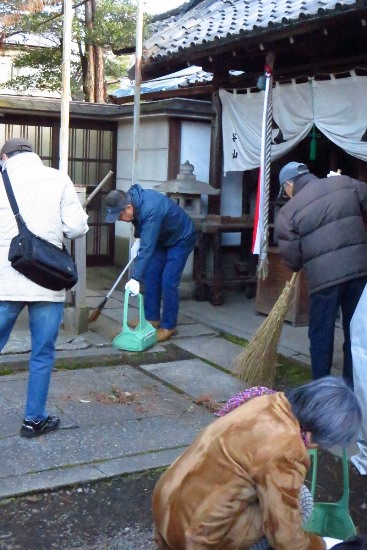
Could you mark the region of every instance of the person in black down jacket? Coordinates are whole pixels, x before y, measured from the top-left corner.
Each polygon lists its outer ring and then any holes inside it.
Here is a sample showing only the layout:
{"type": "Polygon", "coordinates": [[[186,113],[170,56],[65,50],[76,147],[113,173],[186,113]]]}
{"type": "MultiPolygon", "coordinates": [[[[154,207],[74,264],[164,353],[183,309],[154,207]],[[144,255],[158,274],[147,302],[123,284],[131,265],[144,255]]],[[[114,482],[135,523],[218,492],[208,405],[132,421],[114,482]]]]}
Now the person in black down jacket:
{"type": "MultiPolygon", "coordinates": [[[[134,236],[136,240],[131,249],[130,257],[135,258],[131,272],[131,278],[124,287],[129,290],[131,295],[137,295],[140,291],[140,283],[144,281],[144,303],[145,317],[157,329],[157,341],[164,341],[170,338],[176,331],[179,306],[179,284],[187,260],[195,245],[196,239],[196,232],[193,222],[188,214],[170,198],[155,190],[143,189],[139,184],[135,184],[128,191],[114,190],[107,195],[106,202],[108,206],[105,221],[109,223],[117,221],[131,222],[134,227],[134,236]],[[161,297],[163,302],[162,316],[160,312],[161,297]]],[[[133,322],[130,326],[138,325],[133,322]]]]}
{"type": "Polygon", "coordinates": [[[338,175],[320,179],[311,173],[305,164],[297,162],[290,162],[282,168],[279,174],[280,193],[284,193],[291,199],[280,209],[275,225],[280,255],[290,269],[297,272],[304,267],[310,296],[309,313],[309,337],[313,379],[317,379],[330,374],[333,354],[335,322],[339,306],[341,307],[344,338],[343,350],[344,354],[343,377],[353,388],[353,375],[350,336],[350,322],[367,280],[367,235],[362,215],[367,209],[367,184],[343,175],[338,175]]]}

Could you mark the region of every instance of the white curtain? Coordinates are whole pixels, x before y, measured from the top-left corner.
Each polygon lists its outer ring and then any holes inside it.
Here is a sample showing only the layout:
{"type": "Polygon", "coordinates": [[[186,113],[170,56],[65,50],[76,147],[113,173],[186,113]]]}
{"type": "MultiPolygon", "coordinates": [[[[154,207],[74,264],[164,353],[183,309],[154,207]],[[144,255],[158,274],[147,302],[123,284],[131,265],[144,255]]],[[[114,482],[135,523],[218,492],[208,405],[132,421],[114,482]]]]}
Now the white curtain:
{"type": "MultiPolygon", "coordinates": [[[[292,149],[307,136],[314,124],[329,139],[349,153],[367,162],[367,78],[354,75],[347,78],[324,81],[312,81],[302,84],[276,85],[273,91],[273,113],[272,160],[277,159],[292,149]]],[[[261,129],[264,93],[233,94],[223,90],[219,91],[223,109],[222,117],[223,133],[224,172],[250,170],[260,166],[261,129]]]]}
{"type": "Polygon", "coordinates": [[[313,85],[315,101],[315,123],[320,131],[329,139],[348,153],[362,160],[367,162],[367,77],[351,76],[353,77],[320,82],[316,81],[313,85]]]}

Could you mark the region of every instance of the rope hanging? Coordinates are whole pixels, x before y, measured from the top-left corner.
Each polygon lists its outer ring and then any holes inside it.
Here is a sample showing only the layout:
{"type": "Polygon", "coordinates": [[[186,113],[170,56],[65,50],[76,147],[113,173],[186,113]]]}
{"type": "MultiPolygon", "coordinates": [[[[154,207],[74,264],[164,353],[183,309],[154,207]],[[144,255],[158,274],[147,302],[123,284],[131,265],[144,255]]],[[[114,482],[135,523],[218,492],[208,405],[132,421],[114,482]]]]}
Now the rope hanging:
{"type": "Polygon", "coordinates": [[[259,278],[266,279],[268,272],[268,261],[267,256],[268,252],[269,218],[270,179],[271,153],[272,124],[273,114],[272,92],[273,82],[273,73],[272,64],[270,63],[265,66],[265,89],[264,104],[262,124],[261,152],[260,165],[260,191],[263,195],[262,228],[260,247],[259,261],[257,271],[259,278]]]}
{"type": "Polygon", "coordinates": [[[309,159],[313,161],[316,160],[317,143],[317,139],[321,136],[317,132],[317,128],[315,122],[315,115],[314,98],[314,94],[313,87],[314,79],[310,78],[312,79],[309,79],[309,84],[312,101],[312,107],[313,125],[311,133],[309,134],[311,138],[310,144],[310,148],[309,159]]]}

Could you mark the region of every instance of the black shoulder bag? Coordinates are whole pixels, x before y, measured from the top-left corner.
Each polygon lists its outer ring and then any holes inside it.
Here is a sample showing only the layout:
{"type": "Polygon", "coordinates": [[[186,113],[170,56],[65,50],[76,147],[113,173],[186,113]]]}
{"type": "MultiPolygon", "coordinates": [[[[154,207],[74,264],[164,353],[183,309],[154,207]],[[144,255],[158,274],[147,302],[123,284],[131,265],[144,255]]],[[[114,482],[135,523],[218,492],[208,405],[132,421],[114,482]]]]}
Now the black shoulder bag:
{"type": "Polygon", "coordinates": [[[6,192],[17,223],[19,233],[11,241],[8,257],[12,267],[29,279],[41,286],[53,290],[71,289],[77,282],[78,278],[77,269],[76,265],[64,244],[62,249],[46,240],[36,235],[29,230],[19,211],[19,210],[6,169],[2,174],[6,192]]]}

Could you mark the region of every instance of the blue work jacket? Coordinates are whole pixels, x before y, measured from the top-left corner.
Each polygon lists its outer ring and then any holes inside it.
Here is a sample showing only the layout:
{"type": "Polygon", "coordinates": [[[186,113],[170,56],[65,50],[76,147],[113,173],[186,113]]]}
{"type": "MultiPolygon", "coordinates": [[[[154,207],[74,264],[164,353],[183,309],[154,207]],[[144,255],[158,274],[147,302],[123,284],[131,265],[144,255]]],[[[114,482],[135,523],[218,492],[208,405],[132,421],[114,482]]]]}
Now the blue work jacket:
{"type": "Polygon", "coordinates": [[[134,226],[134,236],[141,239],[139,253],[134,261],[131,273],[131,277],[141,282],[143,280],[145,272],[154,252],[158,248],[167,249],[179,245],[185,246],[185,242],[191,242],[192,238],[195,233],[195,228],[192,220],[188,214],[177,204],[171,199],[165,195],[157,191],[143,188],[139,184],[135,184],[129,190],[132,199],[132,203],[134,210],[134,218],[132,222],[134,226]]]}

